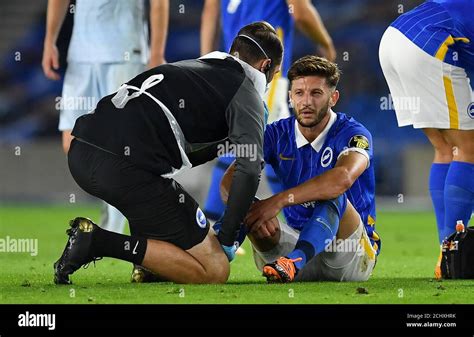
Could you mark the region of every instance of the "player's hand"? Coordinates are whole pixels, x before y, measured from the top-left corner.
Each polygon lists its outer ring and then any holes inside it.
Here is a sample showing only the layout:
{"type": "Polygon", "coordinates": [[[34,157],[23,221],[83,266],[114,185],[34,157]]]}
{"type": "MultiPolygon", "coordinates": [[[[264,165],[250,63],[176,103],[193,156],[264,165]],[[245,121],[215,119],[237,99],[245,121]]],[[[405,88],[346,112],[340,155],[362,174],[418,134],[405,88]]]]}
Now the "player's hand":
{"type": "Polygon", "coordinates": [[[275,195],[270,198],[255,202],[251,206],[244,220],[245,224],[246,224],[249,231],[255,233],[261,230],[263,235],[267,235],[272,233],[265,233],[265,229],[261,228],[265,223],[272,219],[276,217],[281,210],[282,207],[278,195],[275,195]]]}
{"type": "Polygon", "coordinates": [[[54,71],[59,69],[59,53],[57,48],[55,44],[49,43],[45,43],[43,52],[42,63],[43,72],[48,79],[54,80],[58,80],[61,78],[58,72],[54,71]]]}
{"type": "Polygon", "coordinates": [[[279,223],[277,218],[272,218],[272,219],[263,223],[259,228],[253,227],[253,230],[250,230],[250,232],[253,236],[254,238],[259,239],[267,239],[273,237],[280,229],[279,223]]]}

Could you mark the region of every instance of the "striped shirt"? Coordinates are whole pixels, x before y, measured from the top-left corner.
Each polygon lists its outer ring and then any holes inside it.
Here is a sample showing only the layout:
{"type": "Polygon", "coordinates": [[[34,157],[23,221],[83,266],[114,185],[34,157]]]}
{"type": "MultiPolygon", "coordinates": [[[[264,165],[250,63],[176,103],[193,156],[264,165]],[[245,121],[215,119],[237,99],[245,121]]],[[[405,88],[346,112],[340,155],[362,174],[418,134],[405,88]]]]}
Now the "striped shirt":
{"type": "MultiPolygon", "coordinates": [[[[331,112],[331,118],[323,132],[311,144],[304,138],[298,129],[296,120],[294,116],[273,123],[267,126],[264,138],[264,161],[272,166],[284,189],[289,189],[299,185],[314,177],[318,176],[334,167],[340,155],[352,151],[356,151],[366,156],[369,160],[369,166],[346,193],[347,197],[361,216],[370,238],[374,230],[376,213],[375,196],[375,177],[374,173],[372,137],[370,133],[362,124],[342,113],[331,112]]],[[[312,215],[317,201],[313,201],[284,208],[283,212],[289,225],[300,231],[312,215]]]]}
{"type": "Polygon", "coordinates": [[[266,21],[272,25],[276,30],[282,41],[285,50],[282,65],[282,75],[286,78],[286,73],[291,65],[294,28],[294,20],[291,15],[286,0],[221,0],[221,14],[222,20],[224,45],[228,53],[233,41],[240,29],[246,25],[256,21],[266,21]]]}
{"type": "Polygon", "coordinates": [[[429,54],[447,63],[469,70],[474,70],[474,0],[429,0],[410,11],[402,15],[393,22],[391,26],[397,29],[419,47],[429,54]]]}

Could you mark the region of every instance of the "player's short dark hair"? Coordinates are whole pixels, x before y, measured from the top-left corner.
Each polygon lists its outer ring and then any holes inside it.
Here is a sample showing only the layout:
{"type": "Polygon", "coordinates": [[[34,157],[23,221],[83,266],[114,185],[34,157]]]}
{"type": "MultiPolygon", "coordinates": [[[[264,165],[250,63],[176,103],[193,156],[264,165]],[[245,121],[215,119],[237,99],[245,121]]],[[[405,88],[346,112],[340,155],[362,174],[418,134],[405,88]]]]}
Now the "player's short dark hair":
{"type": "Polygon", "coordinates": [[[340,78],[341,72],[336,63],[329,61],[325,58],[312,55],[308,55],[299,59],[292,64],[288,72],[288,78],[290,82],[290,89],[293,80],[300,77],[309,76],[319,76],[325,78],[328,85],[331,89],[336,88],[340,78]]]}
{"type": "Polygon", "coordinates": [[[232,44],[230,51],[230,54],[238,53],[238,57],[242,60],[250,64],[253,64],[266,57],[257,45],[251,40],[245,37],[239,36],[240,35],[245,35],[253,39],[260,45],[272,62],[270,68],[271,72],[276,66],[281,64],[283,55],[283,45],[274,28],[268,23],[264,21],[258,21],[245,26],[240,29],[232,44]]]}

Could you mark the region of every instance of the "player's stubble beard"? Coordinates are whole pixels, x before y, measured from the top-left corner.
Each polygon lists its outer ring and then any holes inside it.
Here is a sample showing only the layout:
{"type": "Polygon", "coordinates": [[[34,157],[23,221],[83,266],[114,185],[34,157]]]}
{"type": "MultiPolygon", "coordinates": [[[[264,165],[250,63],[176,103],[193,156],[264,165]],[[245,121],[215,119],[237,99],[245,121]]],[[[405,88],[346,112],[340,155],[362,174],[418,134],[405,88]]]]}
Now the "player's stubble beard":
{"type": "Polygon", "coordinates": [[[311,128],[316,126],[322,121],[329,111],[329,108],[330,96],[324,105],[324,106],[315,113],[315,119],[312,121],[304,123],[303,120],[302,113],[299,112],[306,109],[301,109],[301,110],[297,112],[297,116],[296,117],[299,124],[303,127],[307,128],[311,128]]]}

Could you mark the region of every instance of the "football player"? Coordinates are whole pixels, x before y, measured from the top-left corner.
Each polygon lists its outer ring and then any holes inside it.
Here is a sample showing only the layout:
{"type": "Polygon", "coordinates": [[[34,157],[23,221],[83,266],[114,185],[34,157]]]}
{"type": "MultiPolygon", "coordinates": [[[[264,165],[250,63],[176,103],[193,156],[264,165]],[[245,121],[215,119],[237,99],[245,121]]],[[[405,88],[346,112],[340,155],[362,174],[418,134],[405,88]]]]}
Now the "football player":
{"type": "Polygon", "coordinates": [[[266,22],[256,22],[241,28],[229,53],[214,52],[195,60],[188,60],[159,66],[142,73],[120,87],[117,92],[100,100],[95,110],[78,118],[72,133],[74,137],[68,155],[69,168],[74,179],[85,191],[117,207],[129,220],[131,236],[119,234],[102,229],[88,219],[79,217],[72,221],[68,242],[60,259],[54,264],[55,282],[59,284],[70,284],[69,276],[83,265],[104,257],[112,257],[141,265],[154,273],[161,279],[182,283],[225,283],[229,274],[229,263],[235,256],[239,227],[256,193],[263,162],[264,91],[280,68],[283,48],[275,30],[266,22]],[[215,236],[198,204],[172,177],[184,169],[199,165],[215,158],[222,147],[231,146],[256,150],[250,157],[243,151],[236,151],[237,163],[230,191],[228,205],[219,233],[215,236]]]}
{"type": "MultiPolygon", "coordinates": [[[[377,255],[380,250],[380,239],[375,230],[375,183],[373,161],[373,146],[370,132],[360,123],[343,113],[337,113],[332,110],[339,98],[339,92],[336,88],[341,74],[337,65],[321,57],[306,56],[293,63],[288,73],[290,84],[289,96],[296,116],[275,122],[267,126],[264,138],[264,158],[267,165],[271,165],[284,187],[283,191],[267,199],[254,202],[245,219],[249,238],[252,244],[256,266],[270,282],[313,281],[325,280],[342,281],[364,281],[368,279],[375,265],[377,255]],[[287,223],[279,221],[276,217],[282,209],[287,223]]],[[[227,197],[228,188],[233,167],[230,167],[221,185],[223,200],[227,197]]]]}
{"type": "MultiPolygon", "coordinates": [[[[430,0],[402,15],[387,28],[380,43],[379,54],[381,66],[395,104],[396,116],[400,127],[410,125],[417,129],[422,129],[433,146],[435,151],[429,182],[429,189],[436,216],[440,244],[447,237],[455,231],[456,224],[460,219],[467,227],[474,205],[474,101],[473,90],[470,83],[474,68],[474,22],[471,17],[474,10],[474,0],[430,0]],[[405,98],[420,103],[409,106],[396,105],[405,98]]],[[[441,253],[435,268],[435,277],[440,278],[441,253]]]]}
{"type": "MultiPolygon", "coordinates": [[[[63,101],[71,100],[74,105],[64,104],[60,112],[59,129],[62,133],[63,150],[67,155],[72,138],[71,132],[78,117],[93,109],[99,99],[116,91],[120,85],[142,72],[148,67],[155,67],[165,62],[164,55],[168,25],[169,0],[150,0],[150,20],[151,42],[149,48],[148,43],[147,23],[144,17],[144,1],[119,0],[113,1],[99,0],[93,1],[77,0],[74,9],[74,25],[67,56],[68,64],[64,80],[62,96],[63,101]],[[87,106],[80,102],[88,102],[87,106]]],[[[70,5],[70,0],[48,0],[47,22],[42,64],[45,75],[51,80],[59,80],[60,76],[56,71],[59,67],[59,57],[56,42],[61,26],[70,5]]],[[[126,219],[114,206],[104,203],[102,210],[100,226],[105,229],[122,233],[126,219]]]]}
{"type": "MultiPolygon", "coordinates": [[[[201,55],[206,54],[214,49],[218,34],[219,22],[222,27],[223,40],[226,51],[230,49],[233,40],[241,27],[251,22],[261,20],[269,22],[276,30],[283,44],[285,50],[281,74],[279,73],[269,87],[265,97],[269,112],[268,123],[289,116],[287,95],[288,89],[288,80],[285,75],[291,65],[292,59],[293,39],[295,26],[311,39],[319,49],[319,53],[332,61],[336,58],[336,52],[332,40],[325,27],[316,9],[309,0],[206,0],[202,14],[201,35],[201,55]]],[[[219,194],[219,185],[225,171],[234,159],[230,156],[221,156],[213,170],[211,182],[204,207],[204,211],[211,220],[218,220],[225,210],[219,194]]],[[[273,193],[281,192],[282,187],[271,167],[267,166],[265,171],[267,180],[273,193]]]]}

